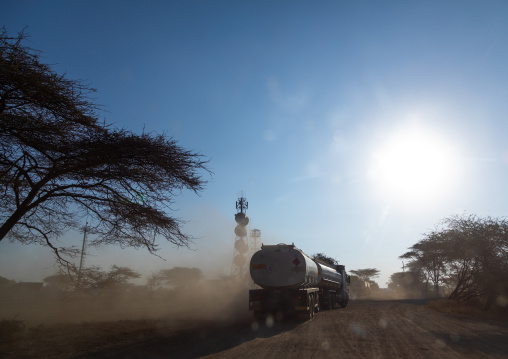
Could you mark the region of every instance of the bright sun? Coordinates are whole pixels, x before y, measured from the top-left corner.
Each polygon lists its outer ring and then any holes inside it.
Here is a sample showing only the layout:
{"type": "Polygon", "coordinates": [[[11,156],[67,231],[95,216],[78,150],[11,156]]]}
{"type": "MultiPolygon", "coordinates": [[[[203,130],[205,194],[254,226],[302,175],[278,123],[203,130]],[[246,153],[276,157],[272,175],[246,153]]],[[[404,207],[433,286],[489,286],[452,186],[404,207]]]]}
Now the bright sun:
{"type": "Polygon", "coordinates": [[[457,163],[451,146],[444,138],[439,135],[421,127],[414,126],[408,128],[404,128],[392,134],[381,147],[376,150],[373,155],[373,163],[369,171],[369,178],[379,186],[383,193],[390,197],[395,197],[415,201],[421,201],[434,200],[450,191],[456,180],[456,167],[457,163]]]}

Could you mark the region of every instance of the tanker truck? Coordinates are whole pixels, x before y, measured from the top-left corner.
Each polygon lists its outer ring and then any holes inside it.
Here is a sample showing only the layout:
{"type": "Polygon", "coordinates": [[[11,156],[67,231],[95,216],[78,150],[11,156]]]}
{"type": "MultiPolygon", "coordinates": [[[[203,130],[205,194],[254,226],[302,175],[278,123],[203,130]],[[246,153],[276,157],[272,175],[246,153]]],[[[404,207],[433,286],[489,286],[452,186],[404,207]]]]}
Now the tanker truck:
{"type": "Polygon", "coordinates": [[[313,259],[308,256],[301,250],[292,245],[280,244],[276,245],[262,245],[261,249],[253,254],[250,263],[250,273],[252,280],[262,289],[253,289],[249,291],[249,308],[257,319],[262,319],[265,315],[279,313],[302,316],[310,319],[314,317],[315,313],[322,309],[334,309],[338,306],[347,307],[349,299],[348,284],[350,279],[345,270],[345,266],[341,265],[332,266],[313,259]]]}

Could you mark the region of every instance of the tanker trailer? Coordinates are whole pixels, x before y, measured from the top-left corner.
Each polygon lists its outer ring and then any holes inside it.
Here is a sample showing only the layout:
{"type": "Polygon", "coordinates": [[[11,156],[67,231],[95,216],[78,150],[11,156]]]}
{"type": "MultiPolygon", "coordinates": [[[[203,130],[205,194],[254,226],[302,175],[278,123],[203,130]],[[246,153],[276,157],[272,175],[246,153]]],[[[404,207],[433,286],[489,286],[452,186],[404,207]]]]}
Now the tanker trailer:
{"type": "Polygon", "coordinates": [[[331,309],[335,309],[337,304],[344,308],[348,306],[349,298],[348,283],[350,283],[350,279],[345,270],[345,266],[341,265],[336,265],[334,269],[328,265],[317,260],[313,260],[316,262],[318,269],[318,282],[320,306],[322,308],[331,309]]]}
{"type": "Polygon", "coordinates": [[[348,298],[346,281],[348,277],[342,265],[342,271],[338,272],[332,268],[314,260],[293,245],[279,244],[277,245],[262,245],[261,249],[252,256],[250,263],[250,275],[255,284],[263,289],[249,290],[249,309],[254,312],[255,317],[262,318],[269,313],[276,313],[299,314],[311,319],[318,312],[322,304],[326,307],[335,308],[335,302],[340,301],[341,305],[346,306],[348,298]]]}

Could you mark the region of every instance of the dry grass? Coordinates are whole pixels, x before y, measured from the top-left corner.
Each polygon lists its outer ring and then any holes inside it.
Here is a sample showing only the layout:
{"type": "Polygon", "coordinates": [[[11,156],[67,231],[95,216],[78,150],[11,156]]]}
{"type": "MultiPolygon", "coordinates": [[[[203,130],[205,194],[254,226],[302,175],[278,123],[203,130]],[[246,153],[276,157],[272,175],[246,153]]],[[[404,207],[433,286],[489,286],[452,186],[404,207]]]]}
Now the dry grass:
{"type": "Polygon", "coordinates": [[[427,305],[430,309],[447,314],[466,316],[473,316],[481,318],[483,320],[493,320],[497,321],[508,322],[508,305],[500,306],[495,306],[491,311],[484,311],[485,301],[480,299],[476,301],[467,304],[447,299],[439,299],[441,300],[432,301],[427,305]]]}
{"type": "Polygon", "coordinates": [[[482,314],[482,310],[483,306],[481,303],[462,303],[454,300],[446,299],[439,299],[431,302],[427,305],[430,309],[447,314],[458,315],[478,315],[482,314]]]}

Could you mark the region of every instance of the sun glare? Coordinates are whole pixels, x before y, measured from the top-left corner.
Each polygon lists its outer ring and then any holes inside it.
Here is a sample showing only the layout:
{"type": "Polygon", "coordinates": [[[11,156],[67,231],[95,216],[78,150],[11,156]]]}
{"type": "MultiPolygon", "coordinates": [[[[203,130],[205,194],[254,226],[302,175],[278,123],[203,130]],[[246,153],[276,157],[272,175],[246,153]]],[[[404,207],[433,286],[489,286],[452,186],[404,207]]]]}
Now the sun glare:
{"type": "Polygon", "coordinates": [[[384,194],[388,196],[416,201],[436,200],[439,196],[444,196],[451,189],[456,179],[456,167],[457,163],[451,146],[441,135],[419,127],[412,127],[399,130],[387,138],[386,142],[379,147],[373,154],[373,163],[369,171],[369,178],[380,187],[384,194]]]}

